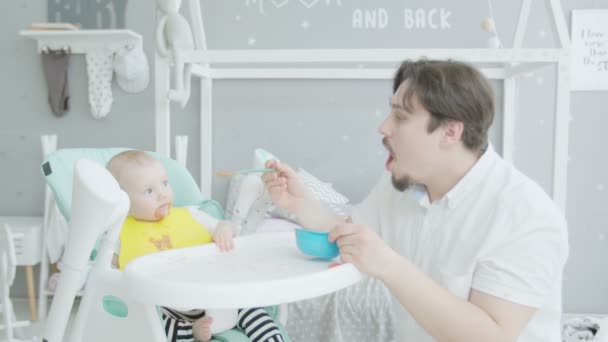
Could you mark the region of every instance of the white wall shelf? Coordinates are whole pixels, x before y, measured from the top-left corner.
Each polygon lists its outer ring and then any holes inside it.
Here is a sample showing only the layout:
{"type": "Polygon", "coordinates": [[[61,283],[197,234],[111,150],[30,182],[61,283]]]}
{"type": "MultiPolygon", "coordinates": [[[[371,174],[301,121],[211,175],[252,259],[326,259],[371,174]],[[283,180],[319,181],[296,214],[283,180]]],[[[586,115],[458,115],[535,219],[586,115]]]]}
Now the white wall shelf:
{"type": "Polygon", "coordinates": [[[71,53],[86,53],[91,50],[96,49],[107,49],[111,51],[115,51],[121,48],[141,41],[141,35],[133,31],[124,29],[114,30],[107,30],[23,30],[19,32],[20,35],[26,37],[37,40],[38,48],[38,52],[42,52],[46,49],[56,50],[63,49],[69,49],[71,53]]]}
{"type": "Polygon", "coordinates": [[[450,48],[446,49],[436,48],[414,49],[407,48],[405,49],[260,49],[230,50],[206,50],[196,49],[188,51],[183,49],[184,58],[185,62],[200,63],[223,63],[227,64],[238,63],[258,64],[263,63],[379,63],[390,63],[425,56],[440,59],[450,59],[465,60],[472,63],[496,63],[557,62],[566,52],[561,48],[502,48],[498,49],[478,48],[468,48],[462,49],[450,48]]]}

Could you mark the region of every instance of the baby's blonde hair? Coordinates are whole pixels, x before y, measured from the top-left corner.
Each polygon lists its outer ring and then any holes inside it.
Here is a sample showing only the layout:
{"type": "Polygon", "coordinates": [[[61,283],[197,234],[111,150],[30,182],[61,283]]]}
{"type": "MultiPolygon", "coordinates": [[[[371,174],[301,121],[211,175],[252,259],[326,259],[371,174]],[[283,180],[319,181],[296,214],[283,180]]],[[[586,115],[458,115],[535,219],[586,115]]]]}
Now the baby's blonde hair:
{"type": "Polygon", "coordinates": [[[106,165],[106,167],[110,173],[114,176],[120,184],[122,173],[130,166],[146,166],[154,164],[160,162],[148,153],[144,151],[138,150],[127,150],[119,153],[110,159],[106,165]]]}

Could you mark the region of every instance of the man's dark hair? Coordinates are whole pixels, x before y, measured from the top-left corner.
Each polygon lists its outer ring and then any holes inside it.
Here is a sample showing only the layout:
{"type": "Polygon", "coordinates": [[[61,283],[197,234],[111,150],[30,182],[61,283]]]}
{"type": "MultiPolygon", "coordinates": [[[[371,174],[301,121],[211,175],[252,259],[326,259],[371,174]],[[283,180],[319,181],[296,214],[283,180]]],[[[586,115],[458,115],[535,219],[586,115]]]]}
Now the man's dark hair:
{"type": "Polygon", "coordinates": [[[423,59],[418,61],[407,60],[403,62],[394,77],[393,92],[395,92],[403,82],[407,82],[407,89],[402,102],[407,111],[412,109],[414,96],[418,101],[431,115],[428,131],[431,132],[444,123],[451,121],[458,121],[464,123],[464,128],[462,140],[465,147],[473,151],[483,151],[487,145],[488,139],[488,130],[493,121],[495,107],[493,90],[487,78],[471,65],[461,62],[450,60],[444,61],[423,59]]]}

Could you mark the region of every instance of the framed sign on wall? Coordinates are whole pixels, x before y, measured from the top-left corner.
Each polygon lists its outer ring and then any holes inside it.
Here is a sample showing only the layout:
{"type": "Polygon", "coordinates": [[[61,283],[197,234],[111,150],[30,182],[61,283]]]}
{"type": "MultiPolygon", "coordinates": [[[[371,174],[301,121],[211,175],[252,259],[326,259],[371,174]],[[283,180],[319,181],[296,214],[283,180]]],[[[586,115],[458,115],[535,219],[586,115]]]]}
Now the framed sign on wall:
{"type": "Polygon", "coordinates": [[[572,11],[571,35],[572,39],[571,52],[572,63],[571,82],[571,90],[575,91],[596,90],[608,90],[608,9],[591,9],[589,10],[576,10],[572,11]]]}

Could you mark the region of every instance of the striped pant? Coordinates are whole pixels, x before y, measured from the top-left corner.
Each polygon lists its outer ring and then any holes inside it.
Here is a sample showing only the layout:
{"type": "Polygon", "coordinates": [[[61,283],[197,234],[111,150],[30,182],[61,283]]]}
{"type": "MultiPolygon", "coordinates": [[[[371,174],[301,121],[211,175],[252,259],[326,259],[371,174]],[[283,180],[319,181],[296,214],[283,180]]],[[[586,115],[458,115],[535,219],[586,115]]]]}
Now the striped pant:
{"type": "MultiPolygon", "coordinates": [[[[237,325],[248,337],[251,342],[284,342],[281,333],[276,323],[263,308],[252,308],[248,309],[239,309],[237,325]]],[[[165,332],[171,342],[182,342],[195,341],[192,330],[193,322],[205,316],[205,310],[199,310],[182,311],[161,307],[161,315],[165,332]]]]}

